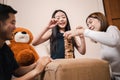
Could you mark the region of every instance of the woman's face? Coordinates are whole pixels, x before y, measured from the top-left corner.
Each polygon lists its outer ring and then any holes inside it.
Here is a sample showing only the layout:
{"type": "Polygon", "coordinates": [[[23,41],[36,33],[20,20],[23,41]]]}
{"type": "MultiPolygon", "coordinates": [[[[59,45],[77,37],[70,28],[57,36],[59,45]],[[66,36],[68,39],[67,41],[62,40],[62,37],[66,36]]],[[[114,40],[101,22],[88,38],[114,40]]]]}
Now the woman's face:
{"type": "Polygon", "coordinates": [[[88,28],[95,31],[100,31],[101,25],[99,20],[95,18],[88,18],[86,23],[87,23],[88,28]]]}
{"type": "Polygon", "coordinates": [[[56,18],[58,22],[58,26],[61,28],[59,29],[64,29],[67,24],[67,20],[66,15],[62,12],[57,12],[55,15],[55,20],[56,18]]]}

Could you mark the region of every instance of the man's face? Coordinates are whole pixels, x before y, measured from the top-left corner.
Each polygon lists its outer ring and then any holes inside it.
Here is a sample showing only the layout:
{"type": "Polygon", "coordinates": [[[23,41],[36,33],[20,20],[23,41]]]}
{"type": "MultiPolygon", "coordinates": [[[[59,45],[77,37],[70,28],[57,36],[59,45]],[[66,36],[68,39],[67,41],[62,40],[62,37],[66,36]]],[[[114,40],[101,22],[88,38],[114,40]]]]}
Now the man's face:
{"type": "Polygon", "coordinates": [[[15,19],[15,15],[11,13],[9,13],[9,18],[3,23],[4,22],[0,22],[0,40],[11,40],[13,37],[13,33],[12,35],[13,30],[17,27],[15,27],[16,20],[15,19]]]}

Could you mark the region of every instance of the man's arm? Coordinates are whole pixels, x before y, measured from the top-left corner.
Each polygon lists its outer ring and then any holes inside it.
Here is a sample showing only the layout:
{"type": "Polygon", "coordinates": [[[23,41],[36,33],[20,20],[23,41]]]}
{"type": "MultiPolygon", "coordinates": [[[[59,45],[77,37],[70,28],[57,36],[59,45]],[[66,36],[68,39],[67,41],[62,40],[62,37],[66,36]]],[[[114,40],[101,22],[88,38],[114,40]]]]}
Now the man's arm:
{"type": "Polygon", "coordinates": [[[15,76],[19,76],[19,78],[15,78],[12,80],[29,80],[33,79],[43,71],[45,67],[51,60],[51,58],[47,56],[48,57],[43,57],[41,58],[35,63],[31,65],[26,67],[22,67],[16,70],[15,72],[15,76]],[[21,77],[20,78],[20,76],[21,76],[21,77]]]}

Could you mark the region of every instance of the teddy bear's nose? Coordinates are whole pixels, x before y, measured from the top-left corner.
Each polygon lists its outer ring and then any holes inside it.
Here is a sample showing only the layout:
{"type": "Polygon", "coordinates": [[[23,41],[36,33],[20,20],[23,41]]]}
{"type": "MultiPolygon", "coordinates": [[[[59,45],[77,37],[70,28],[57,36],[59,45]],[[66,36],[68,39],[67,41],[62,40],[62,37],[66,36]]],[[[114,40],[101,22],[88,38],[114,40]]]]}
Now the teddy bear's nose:
{"type": "Polygon", "coordinates": [[[24,32],[23,30],[22,34],[26,34],[25,30],[24,32]]]}

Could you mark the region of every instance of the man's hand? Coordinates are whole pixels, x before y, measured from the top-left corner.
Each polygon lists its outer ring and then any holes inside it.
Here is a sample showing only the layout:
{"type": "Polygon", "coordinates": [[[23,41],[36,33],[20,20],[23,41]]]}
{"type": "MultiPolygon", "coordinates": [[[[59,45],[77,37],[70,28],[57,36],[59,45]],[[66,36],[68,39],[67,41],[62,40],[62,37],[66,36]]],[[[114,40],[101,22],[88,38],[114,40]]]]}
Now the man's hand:
{"type": "Polygon", "coordinates": [[[51,62],[52,59],[50,57],[46,56],[45,57],[41,57],[36,63],[36,67],[35,68],[37,73],[38,73],[42,72],[46,65],[50,62],[51,62]]]}

